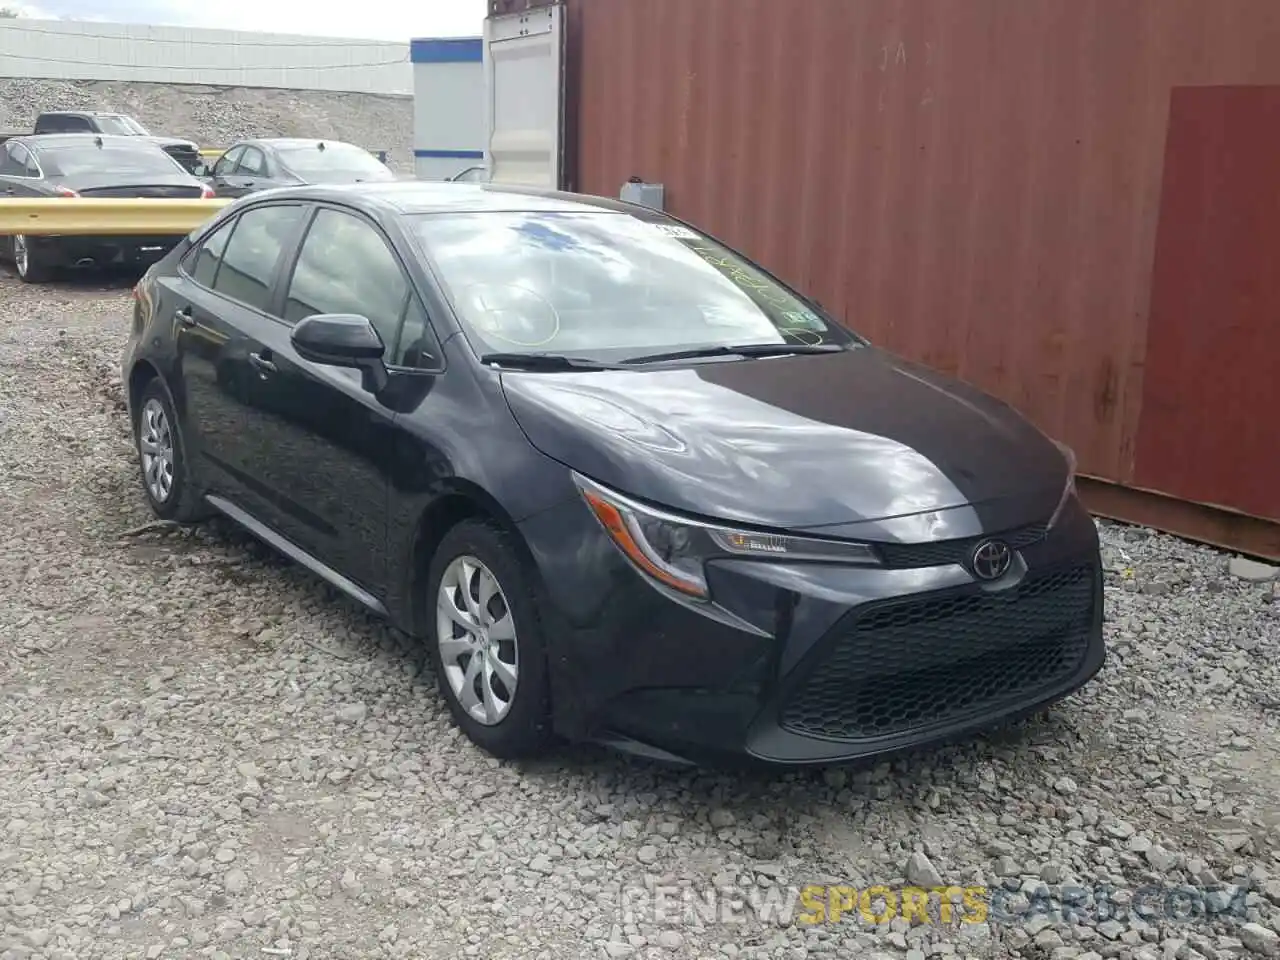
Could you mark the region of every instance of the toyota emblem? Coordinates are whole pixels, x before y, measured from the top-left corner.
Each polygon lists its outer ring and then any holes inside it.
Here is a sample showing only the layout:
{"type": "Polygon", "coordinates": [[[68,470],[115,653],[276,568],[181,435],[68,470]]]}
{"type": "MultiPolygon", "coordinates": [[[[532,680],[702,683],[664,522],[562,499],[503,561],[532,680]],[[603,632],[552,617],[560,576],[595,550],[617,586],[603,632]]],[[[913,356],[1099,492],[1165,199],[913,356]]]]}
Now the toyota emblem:
{"type": "Polygon", "coordinates": [[[1005,542],[997,540],[985,540],[974,549],[971,559],[971,564],[974,574],[979,578],[986,581],[994,581],[1003,576],[1009,569],[1012,563],[1012,550],[1005,542]]]}

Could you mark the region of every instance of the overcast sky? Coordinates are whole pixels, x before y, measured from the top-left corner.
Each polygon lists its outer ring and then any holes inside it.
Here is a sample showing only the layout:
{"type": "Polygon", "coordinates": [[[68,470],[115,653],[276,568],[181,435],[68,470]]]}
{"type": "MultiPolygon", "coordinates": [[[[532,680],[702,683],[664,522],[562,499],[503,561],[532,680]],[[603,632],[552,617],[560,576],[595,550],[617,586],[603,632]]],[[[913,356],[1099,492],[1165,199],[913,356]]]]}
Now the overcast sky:
{"type": "Polygon", "coordinates": [[[335,0],[34,0],[30,3],[8,3],[0,0],[0,6],[17,7],[26,16],[273,32],[406,41],[415,37],[475,36],[480,33],[487,0],[348,0],[344,4],[335,0]]]}

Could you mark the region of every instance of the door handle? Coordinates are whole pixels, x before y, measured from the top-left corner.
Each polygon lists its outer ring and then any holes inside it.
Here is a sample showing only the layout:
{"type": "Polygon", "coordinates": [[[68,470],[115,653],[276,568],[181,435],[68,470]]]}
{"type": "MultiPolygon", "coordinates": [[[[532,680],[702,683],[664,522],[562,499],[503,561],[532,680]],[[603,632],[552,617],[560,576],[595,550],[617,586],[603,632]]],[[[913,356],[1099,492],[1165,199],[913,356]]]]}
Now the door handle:
{"type": "Polygon", "coordinates": [[[177,322],[184,326],[191,327],[197,324],[190,307],[186,306],[181,308],[175,312],[175,318],[177,322]]]}
{"type": "Polygon", "coordinates": [[[258,353],[249,353],[248,358],[251,365],[264,375],[268,373],[272,373],[277,371],[277,367],[272,360],[258,353]]]}

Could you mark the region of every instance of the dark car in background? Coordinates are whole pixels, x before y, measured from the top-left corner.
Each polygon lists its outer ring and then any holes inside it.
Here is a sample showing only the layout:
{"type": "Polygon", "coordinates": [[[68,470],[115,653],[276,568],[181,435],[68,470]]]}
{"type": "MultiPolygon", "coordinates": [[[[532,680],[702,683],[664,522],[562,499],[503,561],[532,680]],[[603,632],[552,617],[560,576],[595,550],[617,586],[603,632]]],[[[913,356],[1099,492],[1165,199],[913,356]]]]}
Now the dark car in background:
{"type": "Polygon", "coordinates": [[[95,133],[116,136],[128,136],[141,138],[159,147],[175,159],[189,172],[194,171],[201,161],[198,144],[186,139],[154,135],[133,117],[119,113],[103,111],[45,111],[38,116],[34,128],[34,134],[65,133],[95,133]]]}
{"type": "Polygon", "coordinates": [[[240,201],[195,232],[142,279],[122,369],[145,495],[157,516],[188,523],[221,512],[406,632],[426,640],[451,714],[472,741],[499,757],[535,755],[557,734],[672,760],[702,762],[736,758],[777,765],[838,763],[967,733],[1042,709],[1087,682],[1105,661],[1098,529],[1075,495],[1074,456],[997,399],[872,346],[742,255],[667,214],[611,200],[484,185],[418,182],[294,188],[240,201]]]}
{"type": "MultiPolygon", "coordinates": [[[[64,198],[213,198],[210,187],[181,167],[167,152],[143,139],[93,134],[49,134],[9,139],[0,145],[0,198],[64,198]]],[[[1,249],[11,260],[20,279],[31,284],[45,281],[58,269],[67,267],[148,266],[158,260],[180,240],[182,236],[30,236],[19,234],[5,238],[1,249]]]]}
{"type": "Polygon", "coordinates": [[[307,184],[382,182],[398,179],[390,169],[367,150],[343,141],[287,138],[244,140],[232,146],[208,169],[195,171],[206,175],[218,197],[238,197],[264,189],[307,184]]]}

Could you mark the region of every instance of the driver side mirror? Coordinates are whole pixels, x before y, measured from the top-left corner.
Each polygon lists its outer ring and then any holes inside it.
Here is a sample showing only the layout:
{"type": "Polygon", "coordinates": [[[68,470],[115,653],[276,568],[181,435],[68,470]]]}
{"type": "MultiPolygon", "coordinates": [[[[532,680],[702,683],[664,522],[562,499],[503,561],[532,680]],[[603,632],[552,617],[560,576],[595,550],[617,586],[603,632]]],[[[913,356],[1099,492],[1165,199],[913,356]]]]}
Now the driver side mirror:
{"type": "Polygon", "coordinates": [[[366,317],[353,314],[316,314],[299,321],[291,331],[291,342],[301,357],[315,363],[361,370],[364,388],[376,395],[384,390],[388,381],[388,372],[385,363],[385,346],[373,325],[366,317]]]}
{"type": "Polygon", "coordinates": [[[198,178],[208,178],[212,176],[212,166],[200,161],[192,169],[192,175],[198,178]]]}

